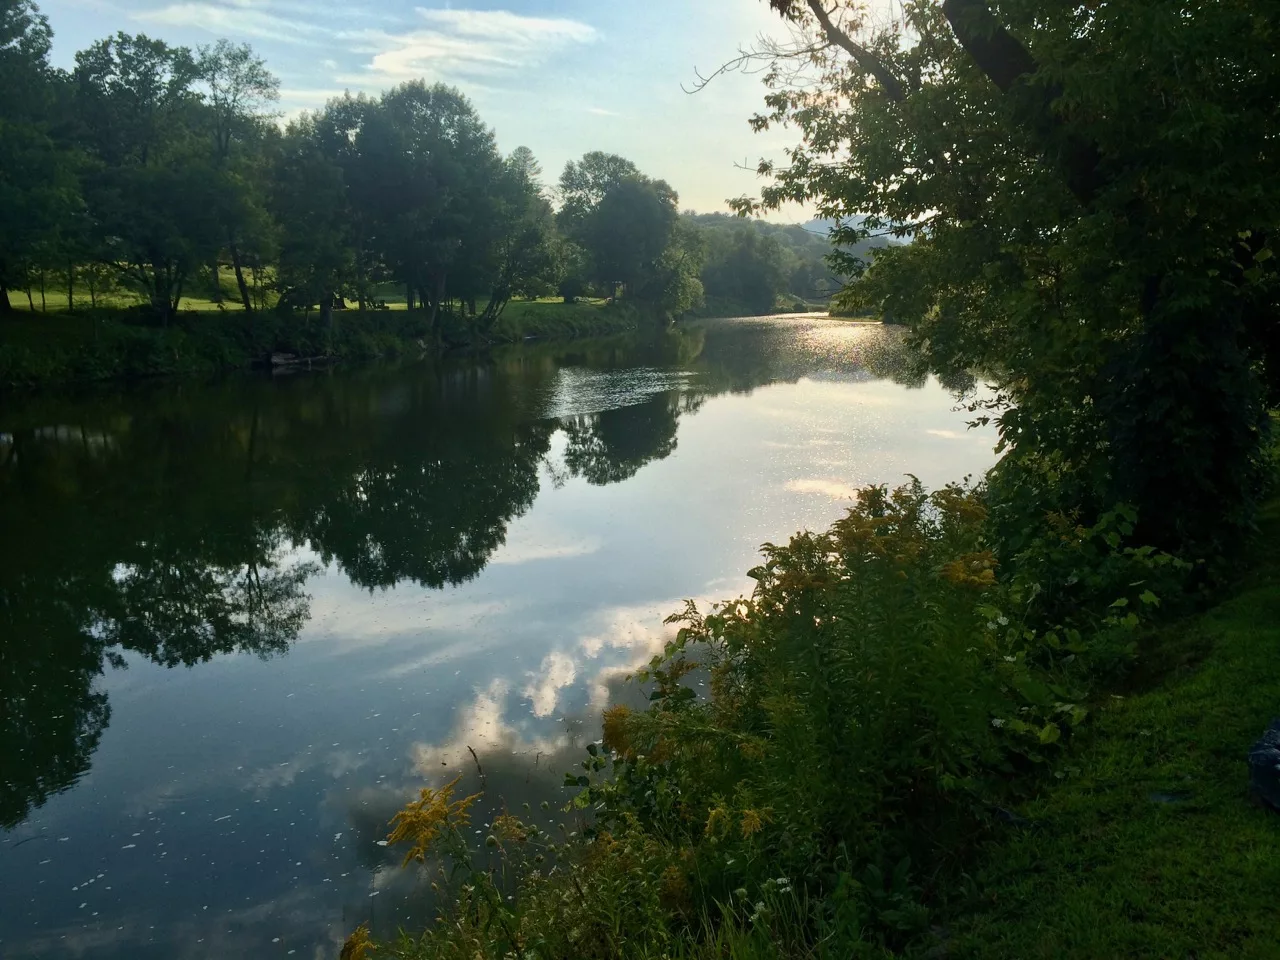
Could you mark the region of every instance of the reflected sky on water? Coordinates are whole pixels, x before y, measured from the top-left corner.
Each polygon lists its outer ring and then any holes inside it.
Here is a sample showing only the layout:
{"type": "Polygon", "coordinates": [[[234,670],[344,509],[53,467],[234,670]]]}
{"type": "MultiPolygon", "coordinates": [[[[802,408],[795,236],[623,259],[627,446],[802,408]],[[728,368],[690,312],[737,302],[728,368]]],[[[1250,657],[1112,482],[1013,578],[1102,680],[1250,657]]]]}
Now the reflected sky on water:
{"type": "Polygon", "coordinates": [[[919,478],[931,487],[983,471],[993,462],[993,433],[969,428],[952,391],[912,367],[892,330],[810,317],[721,322],[644,337],[515,348],[487,358],[204,384],[177,383],[79,398],[6,398],[0,423],[0,875],[0,955],[7,957],[333,957],[346,931],[367,920],[381,936],[424,919],[430,905],[395,851],[379,845],[391,815],[423,785],[478,781],[474,748],[489,789],[477,828],[500,807],[563,801],[562,777],[598,733],[602,707],[637,695],[625,678],[669,637],[662,620],[688,597],[710,602],[746,592],[759,544],[833,521],[858,485],[919,478]]]}

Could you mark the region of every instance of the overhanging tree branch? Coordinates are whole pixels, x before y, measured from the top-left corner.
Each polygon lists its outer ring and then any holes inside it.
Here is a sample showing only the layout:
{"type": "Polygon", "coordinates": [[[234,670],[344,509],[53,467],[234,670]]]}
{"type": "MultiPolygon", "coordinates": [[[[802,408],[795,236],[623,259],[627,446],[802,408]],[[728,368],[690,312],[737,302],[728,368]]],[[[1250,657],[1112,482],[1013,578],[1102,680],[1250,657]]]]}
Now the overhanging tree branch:
{"type": "Polygon", "coordinates": [[[984,0],[943,0],[942,9],[957,39],[987,77],[993,81],[1002,92],[1008,93],[1020,79],[1033,75],[1038,69],[1038,64],[1028,50],[999,23],[984,0]]]}
{"type": "Polygon", "coordinates": [[[1070,190],[1084,204],[1090,204],[1106,181],[1101,170],[1102,157],[1097,144],[1071,132],[1053,106],[1063,93],[1059,84],[1033,85],[1027,82],[1041,69],[1031,52],[998,21],[985,0],[943,0],[942,11],[958,41],[986,76],[1006,95],[1013,98],[1016,120],[1035,137],[1047,158],[1061,169],[1070,190]]]}
{"type": "Polygon", "coordinates": [[[829,42],[845,50],[863,71],[875,78],[887,96],[896,103],[905,98],[905,89],[901,81],[886,65],[882,60],[868,49],[855,41],[834,23],[820,0],[806,0],[808,6],[817,20],[829,42]]]}

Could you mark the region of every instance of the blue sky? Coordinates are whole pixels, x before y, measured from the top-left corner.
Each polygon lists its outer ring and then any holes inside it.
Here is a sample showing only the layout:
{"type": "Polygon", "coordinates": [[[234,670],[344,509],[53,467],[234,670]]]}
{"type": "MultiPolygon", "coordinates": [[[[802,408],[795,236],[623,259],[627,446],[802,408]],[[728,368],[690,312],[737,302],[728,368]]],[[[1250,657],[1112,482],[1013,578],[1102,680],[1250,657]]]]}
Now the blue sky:
{"type": "MultiPolygon", "coordinates": [[[[746,120],[761,107],[765,91],[757,76],[727,75],[694,97],[681,90],[695,78],[695,69],[712,70],[763,31],[778,35],[784,30],[763,0],[497,0],[462,2],[396,0],[381,5],[362,0],[41,0],[55,33],[54,60],[70,67],[76,50],[120,29],[193,46],[223,37],[252,44],[282,81],[282,112],[315,108],[344,90],[375,92],[417,77],[455,84],[471,97],[507,152],[521,144],[532,148],[552,182],[566,161],[596,148],[632,158],[647,174],[666,179],[680,192],[682,206],[703,211],[722,210],[726,197],[758,193],[756,174],[735,167],[765,157],[778,159],[796,135],[786,130],[753,135],[746,120]]],[[[777,219],[805,220],[805,212],[797,207],[777,219]]]]}

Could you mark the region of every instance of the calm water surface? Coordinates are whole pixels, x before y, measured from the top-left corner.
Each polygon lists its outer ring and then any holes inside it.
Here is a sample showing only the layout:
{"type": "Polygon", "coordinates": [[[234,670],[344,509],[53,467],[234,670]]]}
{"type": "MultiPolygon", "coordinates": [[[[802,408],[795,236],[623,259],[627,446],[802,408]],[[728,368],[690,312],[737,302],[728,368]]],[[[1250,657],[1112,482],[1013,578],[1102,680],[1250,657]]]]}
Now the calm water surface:
{"type": "Polygon", "coordinates": [[[153,388],[81,401],[4,399],[0,419],[0,957],[333,957],[346,931],[366,920],[383,936],[422,919],[427,903],[396,851],[380,846],[389,816],[422,786],[462,775],[474,786],[476,750],[493,805],[564,801],[559,785],[611,700],[636,696],[624,678],[667,638],[661,620],[687,597],[722,600],[746,591],[759,544],[831,522],[858,484],[900,481],[909,470],[931,486],[984,470],[993,460],[991,433],[968,430],[949,390],[904,370],[892,331],[813,318],[715,322],[641,343],[626,340],[516,349],[490,359],[153,388]]]}

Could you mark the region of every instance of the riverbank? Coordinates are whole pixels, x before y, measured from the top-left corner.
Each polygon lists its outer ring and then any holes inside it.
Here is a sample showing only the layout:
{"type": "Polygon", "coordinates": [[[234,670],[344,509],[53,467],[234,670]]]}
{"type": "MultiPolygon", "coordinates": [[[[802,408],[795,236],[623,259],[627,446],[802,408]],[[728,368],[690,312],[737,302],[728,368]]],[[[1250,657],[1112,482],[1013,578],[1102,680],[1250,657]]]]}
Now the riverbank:
{"type": "Polygon", "coordinates": [[[137,310],[84,310],[69,314],[20,311],[0,321],[0,389],[54,387],[118,380],[133,381],[162,376],[209,376],[268,364],[272,355],[322,359],[326,362],[359,362],[533,339],[547,340],[609,335],[635,329],[645,318],[629,307],[599,302],[516,301],[510,304],[489,336],[479,343],[462,324],[443,322],[439,344],[430,344],[429,321],[423,312],[399,310],[335,311],[332,329],[317,315],[282,315],[276,312],[183,311],[167,329],[154,325],[137,310]]]}
{"type": "Polygon", "coordinates": [[[680,637],[646,672],[653,704],[646,712],[607,711],[604,742],[567,781],[581,790],[572,807],[595,812],[588,839],[557,844],[513,816],[492,823],[485,866],[466,865],[468,803],[432,789],[401,823],[399,839],[424,841],[411,814],[432,814],[428,854],[469,870],[468,889],[443,924],[387,947],[392,955],[413,960],[534,954],[539,957],[816,957],[1087,958],[1121,956],[1274,957],[1280,815],[1255,804],[1249,793],[1245,753],[1280,710],[1280,678],[1272,667],[1280,642],[1280,501],[1266,507],[1254,556],[1212,608],[1175,617],[1157,612],[1177,597],[1169,561],[1104,546],[1124,528],[1063,529],[1049,538],[1038,578],[1053,570],[1106,585],[1088,595],[1102,603],[1062,629],[1036,629],[1025,612],[1008,621],[1030,582],[997,583],[982,541],[981,501],[949,491],[926,498],[907,490],[887,500],[871,495],[827,535],[805,535],[769,551],[752,604],[686,618],[680,637]],[[490,881],[522,862],[526,867],[514,907],[490,881]],[[701,701],[680,678],[708,667],[714,699],[701,701]],[[562,860],[552,874],[527,869],[540,842],[562,860]]]}
{"type": "Polygon", "coordinates": [[[946,919],[948,957],[994,960],[1013,957],[1088,960],[1103,957],[1275,958],[1279,948],[1274,902],[1280,885],[1280,813],[1260,808],[1248,795],[1245,753],[1280,711],[1280,674],[1274,669],[1280,641],[1280,501],[1273,501],[1264,513],[1258,552],[1232,597],[1201,616],[1163,627],[1146,645],[1131,684],[1098,704],[1091,731],[1065,765],[1063,781],[1016,808],[1021,819],[984,850],[973,873],[972,900],[958,904],[946,919]]]}

